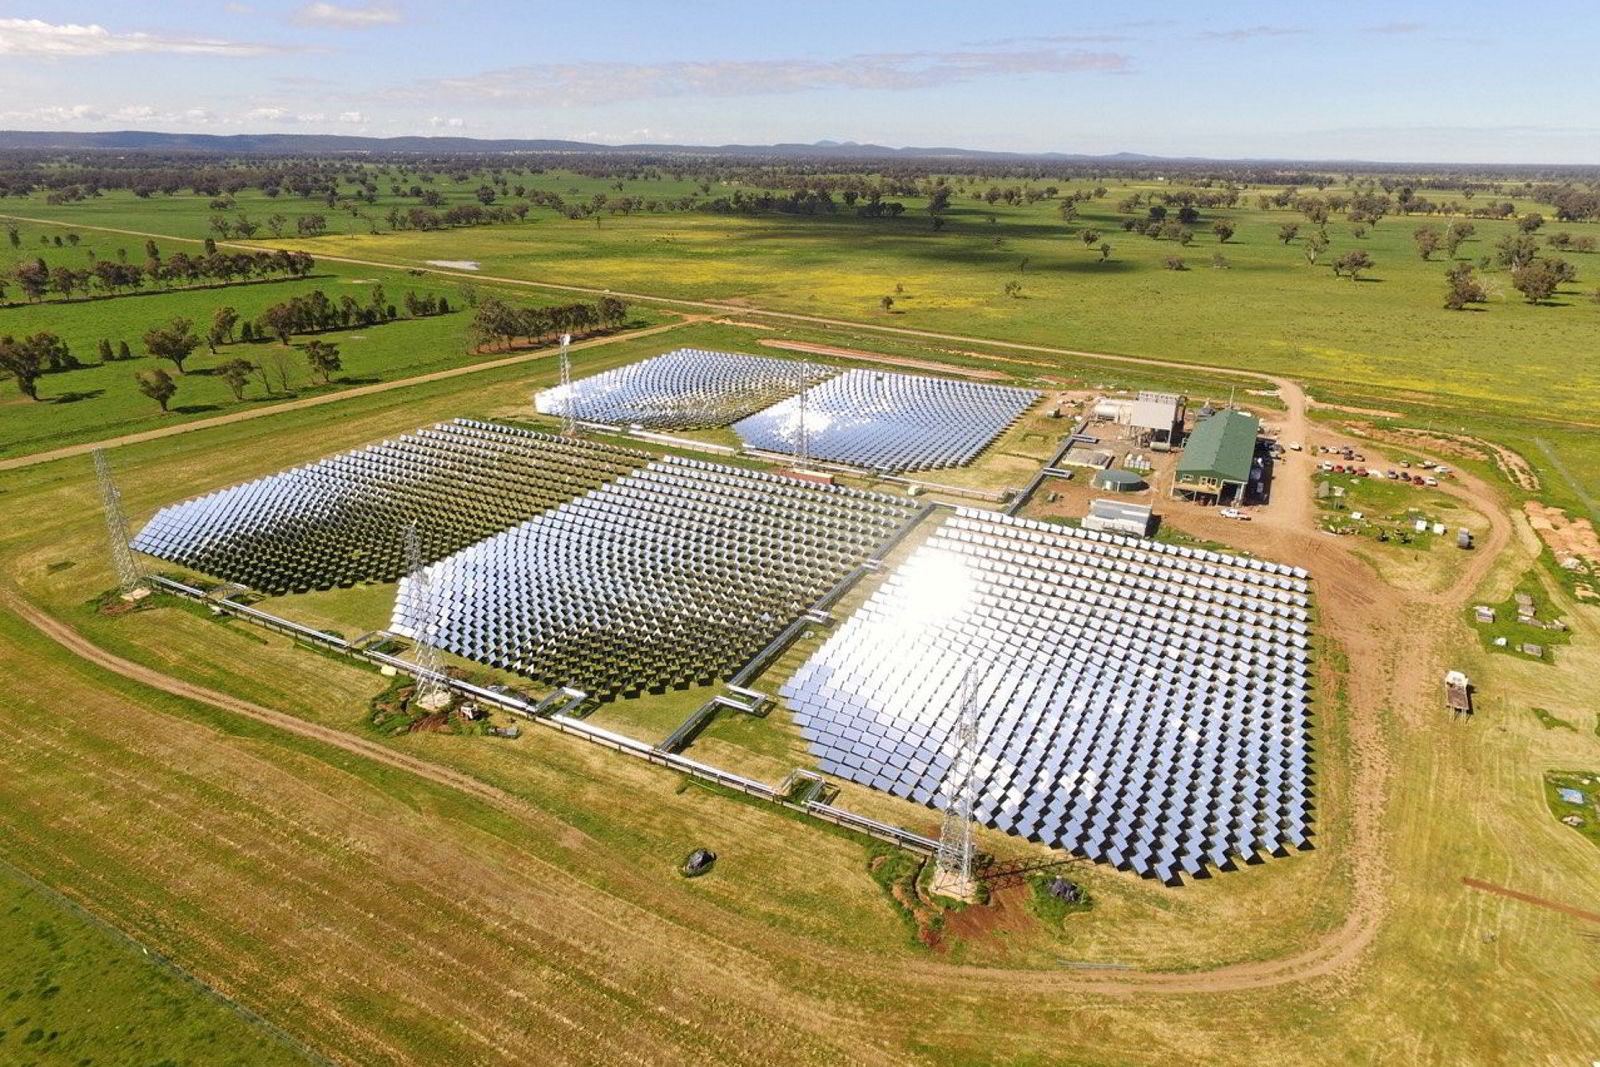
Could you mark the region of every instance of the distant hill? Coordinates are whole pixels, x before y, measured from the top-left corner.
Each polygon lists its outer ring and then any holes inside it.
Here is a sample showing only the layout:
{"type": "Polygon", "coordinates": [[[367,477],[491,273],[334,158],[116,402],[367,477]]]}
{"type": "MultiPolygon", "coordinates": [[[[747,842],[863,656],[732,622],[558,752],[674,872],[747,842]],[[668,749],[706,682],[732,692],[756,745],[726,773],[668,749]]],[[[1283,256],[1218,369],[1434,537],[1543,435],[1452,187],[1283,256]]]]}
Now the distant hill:
{"type": "Polygon", "coordinates": [[[245,134],[223,135],[129,131],[99,132],[45,131],[0,131],[0,150],[56,150],[191,151],[226,154],[401,153],[630,153],[859,159],[900,158],[934,158],[1092,160],[1111,162],[1155,161],[1161,158],[1130,153],[1103,155],[1005,152],[945,147],[890,147],[881,145],[830,141],[760,145],[603,144],[557,139],[485,139],[456,136],[410,136],[383,138],[329,134],[245,134]]]}

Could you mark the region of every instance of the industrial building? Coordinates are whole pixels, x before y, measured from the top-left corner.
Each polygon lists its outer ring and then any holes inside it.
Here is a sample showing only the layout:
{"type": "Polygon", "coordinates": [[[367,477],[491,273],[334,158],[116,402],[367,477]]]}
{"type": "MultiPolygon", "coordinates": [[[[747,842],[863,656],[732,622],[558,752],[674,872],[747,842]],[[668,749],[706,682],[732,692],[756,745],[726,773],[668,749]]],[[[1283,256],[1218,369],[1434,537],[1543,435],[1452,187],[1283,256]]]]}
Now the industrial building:
{"type": "Polygon", "coordinates": [[[1168,451],[1182,438],[1185,416],[1186,396],[1141,390],[1134,399],[1106,398],[1095,403],[1093,414],[1098,421],[1107,421],[1130,427],[1130,438],[1157,451],[1168,451]]]}
{"type": "Polygon", "coordinates": [[[1242,501],[1251,478],[1260,422],[1255,416],[1233,409],[1225,409],[1199,422],[1189,436],[1174,473],[1173,496],[1212,503],[1238,503],[1242,501]]]}

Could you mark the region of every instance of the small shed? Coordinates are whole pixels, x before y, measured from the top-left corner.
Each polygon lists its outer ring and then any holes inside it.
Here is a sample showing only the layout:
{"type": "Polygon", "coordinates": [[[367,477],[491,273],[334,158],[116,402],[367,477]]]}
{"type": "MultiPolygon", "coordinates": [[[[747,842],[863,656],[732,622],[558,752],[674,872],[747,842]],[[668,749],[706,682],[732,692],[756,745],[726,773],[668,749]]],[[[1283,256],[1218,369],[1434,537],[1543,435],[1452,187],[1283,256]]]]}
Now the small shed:
{"type": "Polygon", "coordinates": [[[1082,521],[1083,528],[1101,532],[1123,533],[1141,537],[1148,536],[1153,516],[1151,506],[1106,499],[1096,499],[1091,502],[1090,509],[1082,521]]]}
{"type": "Polygon", "coordinates": [[[1476,622],[1485,623],[1494,623],[1497,618],[1497,614],[1494,608],[1490,606],[1481,604],[1474,607],[1474,614],[1476,622]]]}

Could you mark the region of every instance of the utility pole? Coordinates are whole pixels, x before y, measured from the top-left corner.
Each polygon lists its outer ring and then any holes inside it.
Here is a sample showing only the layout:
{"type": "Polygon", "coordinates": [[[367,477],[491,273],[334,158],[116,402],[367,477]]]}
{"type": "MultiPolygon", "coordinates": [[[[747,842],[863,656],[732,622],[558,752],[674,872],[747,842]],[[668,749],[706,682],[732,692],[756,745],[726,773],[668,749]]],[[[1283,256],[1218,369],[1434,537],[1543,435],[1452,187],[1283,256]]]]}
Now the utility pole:
{"type": "Polygon", "coordinates": [[[112,565],[117,577],[120,594],[126,599],[136,599],[142,594],[144,577],[130,544],[126,518],[120,496],[103,449],[96,448],[92,454],[102,502],[112,565]]]}
{"type": "Polygon", "coordinates": [[[976,799],[978,748],[978,691],[981,680],[976,660],[968,663],[961,685],[961,703],[954,737],[956,753],[945,780],[944,810],[932,890],[942,895],[965,900],[974,899],[976,888],[974,865],[973,811],[976,799]]]}
{"type": "Polygon", "coordinates": [[[408,592],[414,622],[412,627],[414,646],[413,662],[416,668],[412,704],[429,711],[436,711],[448,706],[451,690],[444,684],[439,652],[434,643],[437,621],[430,580],[423,560],[415,521],[406,527],[405,542],[407,565],[409,573],[408,592]]]}

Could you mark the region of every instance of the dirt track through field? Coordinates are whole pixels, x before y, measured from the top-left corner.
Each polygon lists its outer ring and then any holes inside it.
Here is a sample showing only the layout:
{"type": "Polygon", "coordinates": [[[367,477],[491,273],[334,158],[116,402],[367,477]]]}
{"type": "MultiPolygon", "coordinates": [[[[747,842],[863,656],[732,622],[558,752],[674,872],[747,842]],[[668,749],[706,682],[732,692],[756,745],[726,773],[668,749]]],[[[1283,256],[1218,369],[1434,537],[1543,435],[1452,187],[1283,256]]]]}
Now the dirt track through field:
{"type": "Polygon", "coordinates": [[[1600,913],[1592,912],[1551,900],[1470,877],[1462,877],[1462,883],[1471,888],[1527,903],[1571,917],[1594,923],[1600,923],[1600,913]]]}
{"type": "MultiPolygon", "coordinates": [[[[1398,655],[1400,648],[1435,648],[1449,632],[1458,613],[1513,536],[1499,492],[1465,471],[1440,489],[1463,500],[1486,517],[1490,528],[1450,589],[1429,593],[1401,593],[1382,581],[1337,538],[1317,533],[1311,479],[1301,470],[1285,467],[1271,507],[1253,524],[1227,524],[1227,540],[1269,558],[1304,560],[1316,579],[1322,631],[1342,650],[1349,664],[1347,707],[1354,765],[1347,792],[1351,809],[1349,852],[1353,882],[1352,906],[1340,926],[1310,945],[1283,957],[1194,972],[1083,972],[994,970],[926,961],[881,964],[840,956],[840,965],[882,975],[885,980],[944,988],[953,981],[996,991],[1074,991],[1118,994],[1140,992],[1216,994],[1274,987],[1325,977],[1357,964],[1373,941],[1387,911],[1391,856],[1382,821],[1390,771],[1383,719],[1391,714],[1414,713],[1439,703],[1439,680],[1432,657],[1398,655]]],[[[419,774],[495,803],[518,802],[472,777],[388,750],[382,746],[170,677],[105,652],[36,609],[7,594],[3,599],[35,626],[78,655],[157,688],[240,713],[419,774]]],[[[1283,439],[1310,443],[1312,432],[1304,389],[1289,378],[1228,368],[1099,353],[741,307],[738,314],[1048,356],[1118,362],[1270,382],[1288,410],[1276,418],[1283,439]]],[[[606,290],[434,269],[430,273],[465,276],[478,281],[591,294],[606,290]]],[[[728,313],[724,304],[614,292],[622,298],[728,313]]],[[[328,256],[329,261],[394,269],[408,265],[328,256]]],[[[1318,437],[1338,439],[1331,431],[1318,426],[1318,437]]],[[[397,389],[418,379],[386,384],[397,389]]],[[[448,373],[469,374],[481,365],[448,373]]],[[[353,390],[327,399],[360,395],[353,390]]],[[[114,230],[138,236],[166,236],[114,230]]],[[[1211,517],[1201,523],[1227,523],[1211,517]]]]}

